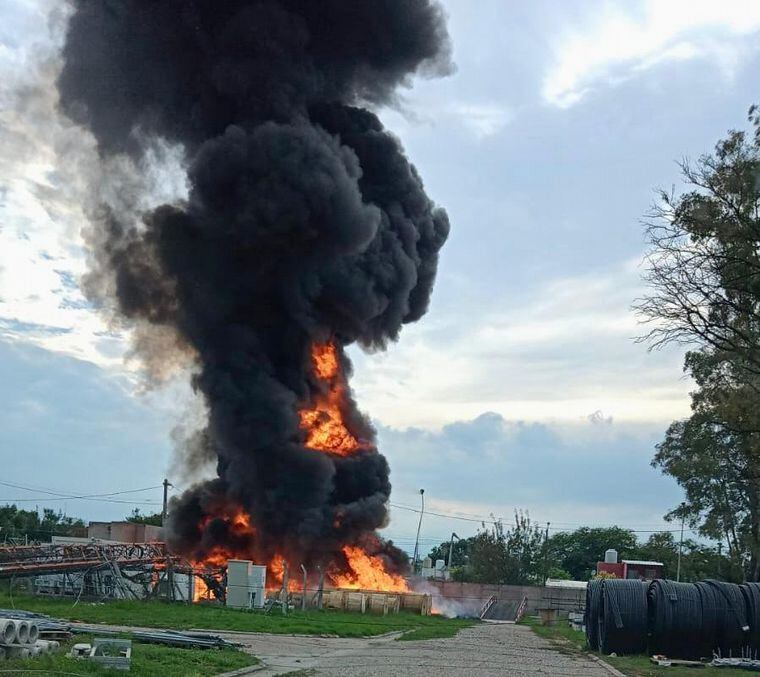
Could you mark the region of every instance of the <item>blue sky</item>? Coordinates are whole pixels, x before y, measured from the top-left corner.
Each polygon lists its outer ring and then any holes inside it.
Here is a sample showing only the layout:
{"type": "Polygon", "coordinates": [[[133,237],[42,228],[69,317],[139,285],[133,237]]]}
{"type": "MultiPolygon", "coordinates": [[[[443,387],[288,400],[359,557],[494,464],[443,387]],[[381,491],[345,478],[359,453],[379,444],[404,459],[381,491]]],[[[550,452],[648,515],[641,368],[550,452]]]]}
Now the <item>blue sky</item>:
{"type": "MultiPolygon", "coordinates": [[[[414,81],[395,108],[379,111],[386,124],[400,136],[433,197],[449,211],[453,231],[443,253],[430,313],[384,353],[366,355],[354,350],[356,398],[378,426],[381,448],[391,463],[395,506],[415,506],[423,486],[430,511],[459,515],[460,520],[430,515],[423,525],[424,542],[475,532],[479,517],[510,516],[517,507],[557,529],[583,524],[619,524],[644,530],[657,528],[680,495],[675,484],[648,466],[655,447],[669,421],[688,414],[689,382],[683,378],[679,350],[651,353],[631,339],[642,331],[629,307],[641,291],[642,219],[659,187],[680,187],[676,160],[706,152],[729,128],[744,127],[747,107],[756,101],[760,54],[760,6],[752,2],[533,2],[446,0],[457,71],[446,79],[414,81]]],[[[156,486],[166,474],[180,486],[188,480],[172,463],[172,430],[178,425],[192,426],[200,414],[180,372],[163,388],[147,390],[129,353],[129,329],[105,326],[80,293],[77,282],[87,266],[83,239],[85,192],[80,170],[92,156],[92,138],[55,115],[54,79],[64,17],[60,3],[44,0],[0,0],[0,451],[1,481],[74,495],[156,486]]],[[[119,518],[134,505],[69,499],[1,486],[0,499],[27,499],[25,505],[53,506],[89,518],[119,518]]],[[[154,203],[183,192],[181,152],[170,148],[148,179],[154,203]]],[[[394,506],[387,533],[408,546],[416,528],[416,514],[394,506]]],[[[150,503],[160,500],[159,489],[119,498],[150,503]]]]}

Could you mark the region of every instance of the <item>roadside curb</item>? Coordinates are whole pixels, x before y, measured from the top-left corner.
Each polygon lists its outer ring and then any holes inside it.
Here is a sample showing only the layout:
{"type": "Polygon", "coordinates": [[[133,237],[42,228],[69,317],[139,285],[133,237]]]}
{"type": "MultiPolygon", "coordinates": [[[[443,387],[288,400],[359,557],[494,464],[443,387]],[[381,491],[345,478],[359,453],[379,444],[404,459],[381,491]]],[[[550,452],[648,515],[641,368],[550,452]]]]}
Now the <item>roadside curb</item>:
{"type": "Polygon", "coordinates": [[[268,667],[262,662],[257,663],[259,664],[248,666],[232,671],[218,674],[216,677],[241,677],[247,675],[253,674],[262,670],[266,669],[268,667]]]}
{"type": "Polygon", "coordinates": [[[597,656],[593,654],[587,653],[586,655],[590,658],[608,671],[608,672],[616,677],[626,677],[626,675],[618,670],[614,667],[602,659],[597,656]]]}
{"type": "MultiPolygon", "coordinates": [[[[575,648],[576,654],[584,656],[596,663],[614,677],[628,677],[624,674],[598,656],[594,654],[579,648],[575,648]]],[[[572,643],[563,638],[541,638],[553,644],[567,646],[573,648],[572,643]]],[[[525,626],[532,632],[534,632],[532,628],[525,626]]]]}

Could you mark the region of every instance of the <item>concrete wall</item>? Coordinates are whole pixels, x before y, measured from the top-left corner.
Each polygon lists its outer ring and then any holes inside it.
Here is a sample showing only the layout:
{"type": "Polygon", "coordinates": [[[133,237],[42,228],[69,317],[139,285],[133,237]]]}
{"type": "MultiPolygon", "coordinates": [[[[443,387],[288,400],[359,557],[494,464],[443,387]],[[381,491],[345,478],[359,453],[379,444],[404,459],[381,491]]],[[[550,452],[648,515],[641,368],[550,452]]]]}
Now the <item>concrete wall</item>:
{"type": "Polygon", "coordinates": [[[163,528],[159,526],[125,522],[90,522],[88,526],[88,538],[100,539],[125,543],[138,543],[159,542],[163,540],[163,528]]]}
{"type": "MultiPolygon", "coordinates": [[[[585,605],[585,589],[541,587],[536,586],[489,585],[473,583],[462,583],[450,581],[427,581],[423,591],[433,594],[433,611],[447,612],[459,615],[479,615],[481,607],[493,594],[500,602],[509,601],[521,602],[523,597],[527,597],[527,614],[535,614],[541,608],[552,608],[564,611],[581,611],[585,605]]],[[[419,589],[416,584],[415,589],[419,589]]]]}

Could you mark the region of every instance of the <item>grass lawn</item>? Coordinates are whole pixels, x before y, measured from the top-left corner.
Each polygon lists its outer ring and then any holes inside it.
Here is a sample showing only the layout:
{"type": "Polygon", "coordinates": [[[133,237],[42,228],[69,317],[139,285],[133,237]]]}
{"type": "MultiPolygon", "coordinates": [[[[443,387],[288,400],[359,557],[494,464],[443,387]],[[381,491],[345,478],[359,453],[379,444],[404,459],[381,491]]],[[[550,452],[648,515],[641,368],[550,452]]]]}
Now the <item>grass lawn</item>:
{"type": "Polygon", "coordinates": [[[86,660],[72,659],[66,655],[75,642],[91,642],[91,637],[84,635],[77,635],[70,641],[62,644],[60,651],[35,658],[0,660],[0,674],[13,674],[9,671],[27,672],[31,674],[67,675],[113,675],[127,674],[133,677],[151,677],[157,675],[164,677],[205,677],[245,667],[256,663],[256,659],[242,652],[230,649],[217,650],[188,649],[133,643],[132,648],[131,669],[129,673],[123,673],[101,667],[86,660]]]}
{"type": "MultiPolygon", "coordinates": [[[[211,604],[189,604],[154,601],[117,601],[93,603],[80,601],[74,608],[71,600],[27,596],[13,593],[14,608],[42,613],[58,618],[89,623],[179,629],[200,629],[316,635],[334,635],[342,637],[372,636],[394,631],[412,631],[406,639],[425,639],[454,636],[459,629],[471,625],[473,621],[461,619],[448,619],[438,616],[422,616],[410,613],[391,614],[387,616],[363,615],[332,610],[300,612],[294,611],[285,616],[275,609],[266,615],[262,612],[229,609],[211,604]]],[[[12,607],[10,597],[3,590],[0,594],[0,608],[12,607]]]]}
{"type": "Polygon", "coordinates": [[[648,656],[627,656],[613,657],[590,651],[587,646],[584,633],[573,630],[568,624],[561,622],[552,626],[542,626],[536,617],[525,617],[520,623],[531,627],[536,634],[557,643],[557,650],[589,653],[597,656],[616,668],[629,677],[693,677],[697,675],[705,677],[725,676],[727,673],[725,668],[708,667],[700,668],[674,666],[670,667],[658,666],[651,663],[648,656]]]}

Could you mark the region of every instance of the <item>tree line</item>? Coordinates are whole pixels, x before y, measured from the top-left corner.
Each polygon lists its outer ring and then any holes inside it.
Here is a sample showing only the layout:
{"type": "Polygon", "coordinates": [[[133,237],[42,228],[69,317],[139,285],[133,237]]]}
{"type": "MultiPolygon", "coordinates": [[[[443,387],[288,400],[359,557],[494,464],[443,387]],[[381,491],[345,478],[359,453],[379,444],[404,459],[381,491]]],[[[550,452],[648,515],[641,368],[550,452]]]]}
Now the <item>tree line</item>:
{"type": "Polygon", "coordinates": [[[20,509],[15,505],[0,506],[0,543],[22,540],[26,542],[50,542],[53,536],[86,536],[86,525],[81,519],[67,516],[61,512],[46,508],[41,511],[20,509]]]}
{"type": "MultiPolygon", "coordinates": [[[[35,542],[42,543],[51,542],[53,536],[86,537],[87,532],[86,524],[82,519],[68,516],[61,512],[46,508],[41,511],[20,509],[15,504],[0,506],[0,544],[12,542],[35,542]]],[[[157,525],[161,525],[161,513],[143,515],[139,509],[134,509],[131,514],[125,517],[125,521],[157,525]]]]}
{"type": "MultiPolygon", "coordinates": [[[[743,578],[743,570],[720,545],[710,545],[686,538],[681,545],[673,532],[667,531],[650,533],[644,541],[638,539],[634,531],[618,527],[593,528],[583,527],[570,532],[562,532],[549,535],[531,520],[527,514],[518,512],[513,525],[505,528],[501,521],[480,530],[475,536],[454,541],[450,566],[453,580],[489,584],[528,585],[543,585],[547,578],[581,580],[589,580],[595,575],[597,562],[603,560],[605,551],[610,548],[617,550],[620,559],[657,561],[664,564],[663,576],[675,579],[678,571],[679,543],[681,548],[680,580],[689,582],[711,578],[740,582],[743,578]]],[[[442,559],[448,564],[450,544],[445,542],[431,550],[428,556],[433,560],[442,559]]]]}

